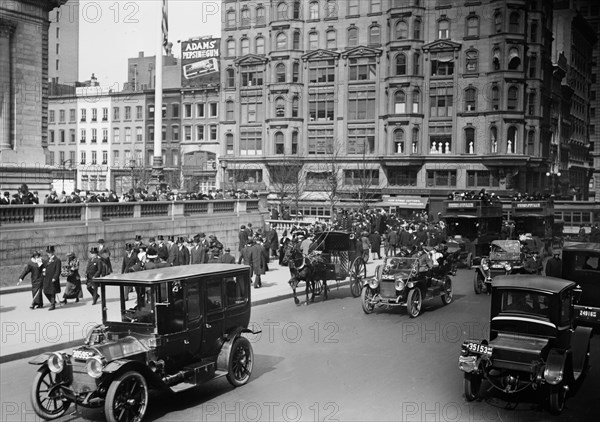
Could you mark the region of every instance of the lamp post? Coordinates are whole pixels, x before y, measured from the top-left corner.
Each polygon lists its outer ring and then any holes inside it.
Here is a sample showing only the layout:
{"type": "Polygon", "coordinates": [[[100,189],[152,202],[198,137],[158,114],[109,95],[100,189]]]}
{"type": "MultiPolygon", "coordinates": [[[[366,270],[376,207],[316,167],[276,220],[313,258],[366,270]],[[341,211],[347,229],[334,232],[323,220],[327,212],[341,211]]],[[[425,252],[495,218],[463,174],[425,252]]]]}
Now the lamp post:
{"type": "Polygon", "coordinates": [[[64,160],[61,162],[62,174],[62,187],[61,191],[65,191],[65,185],[64,187],[65,179],[66,165],[69,164],[71,165],[72,164],[72,160],[70,159],[66,159],[68,160],[64,160]]]}
{"type": "Polygon", "coordinates": [[[557,195],[556,194],[556,178],[561,176],[561,175],[560,171],[556,170],[551,170],[547,172],[546,171],[546,176],[549,177],[551,177],[552,191],[551,191],[553,196],[557,195]]]}
{"type": "Polygon", "coordinates": [[[227,162],[224,160],[220,160],[220,164],[222,175],[221,189],[223,190],[223,195],[225,192],[225,184],[226,176],[227,162]]]}
{"type": "Polygon", "coordinates": [[[136,163],[135,159],[131,159],[129,164],[130,164],[129,166],[131,170],[131,189],[133,190],[135,189],[134,176],[134,169],[136,165],[136,163]]]}

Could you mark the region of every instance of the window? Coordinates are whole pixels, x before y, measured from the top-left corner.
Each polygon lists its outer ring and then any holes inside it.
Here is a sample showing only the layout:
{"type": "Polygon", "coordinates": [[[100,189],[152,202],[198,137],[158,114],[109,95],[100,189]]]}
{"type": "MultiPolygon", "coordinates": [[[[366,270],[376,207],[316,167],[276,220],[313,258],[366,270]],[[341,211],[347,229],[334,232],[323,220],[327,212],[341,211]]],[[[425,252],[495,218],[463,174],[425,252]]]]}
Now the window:
{"type": "Polygon", "coordinates": [[[507,103],[507,109],[510,110],[517,110],[518,102],[518,89],[516,86],[512,86],[508,88],[507,103]]]}
{"type": "Polygon", "coordinates": [[[527,140],[527,155],[532,156],[534,155],[535,149],[535,133],[533,130],[529,130],[531,131],[528,131],[527,140]]]}
{"type": "Polygon", "coordinates": [[[91,120],[92,122],[96,122],[97,120],[97,110],[96,108],[92,108],[92,116],[91,120]]]}
{"type": "Polygon", "coordinates": [[[319,48],[318,41],[318,33],[315,31],[313,31],[308,34],[309,39],[309,50],[316,50],[319,48]]]}
{"type": "Polygon", "coordinates": [[[493,86],[491,90],[491,102],[492,110],[499,110],[500,100],[500,92],[498,86],[493,86]]]}
{"type": "Polygon", "coordinates": [[[212,103],[209,103],[209,117],[217,117],[218,115],[218,103],[214,102],[210,102],[212,103]]]}
{"type": "Polygon", "coordinates": [[[338,1],[336,0],[327,0],[326,9],[326,14],[325,18],[327,19],[329,18],[330,19],[337,18],[337,9],[338,1]]]}
{"type": "Polygon", "coordinates": [[[136,127],[136,142],[142,142],[143,140],[143,128],[141,127],[136,127]]]}
{"type": "Polygon", "coordinates": [[[119,143],[120,141],[120,129],[118,128],[113,128],[113,143],[119,143]]]}
{"type": "Polygon", "coordinates": [[[358,28],[354,27],[348,29],[348,40],[347,44],[349,48],[350,47],[358,46],[359,42],[359,39],[358,28]]]}
{"type": "Polygon", "coordinates": [[[421,74],[420,69],[420,54],[418,53],[414,53],[413,56],[413,75],[419,75],[421,74]]]}
{"type": "Polygon", "coordinates": [[[264,37],[260,36],[255,38],[255,48],[256,54],[263,55],[261,54],[265,54],[265,50],[264,37]]]}
{"type": "Polygon", "coordinates": [[[276,78],[276,82],[281,83],[285,83],[286,81],[286,73],[285,64],[281,63],[279,63],[278,65],[277,63],[275,74],[276,78]]]}
{"type": "Polygon", "coordinates": [[[349,61],[349,80],[353,81],[376,80],[376,57],[364,57],[362,58],[351,58],[349,61]]]}
{"type": "Polygon", "coordinates": [[[378,45],[382,42],[381,41],[380,27],[376,25],[370,27],[369,32],[369,44],[372,45],[378,45]]]}
{"type": "Polygon", "coordinates": [[[258,67],[260,66],[249,66],[243,67],[241,71],[242,81],[242,87],[260,86],[264,85],[263,84],[263,71],[258,67]]]}
{"type": "Polygon", "coordinates": [[[87,161],[86,154],[85,150],[80,153],[80,164],[85,165],[87,161]]]}
{"type": "Polygon", "coordinates": [[[314,20],[319,19],[319,3],[316,1],[312,1],[309,5],[309,19],[314,20]]]}
{"type": "Polygon", "coordinates": [[[125,108],[125,112],[124,119],[127,120],[131,120],[131,108],[130,106],[126,106],[125,108]]]}
{"type": "Polygon", "coordinates": [[[362,169],[360,170],[344,170],[344,185],[349,186],[359,186],[363,187],[370,186],[379,186],[379,170],[374,170],[362,169]]]}
{"type": "Polygon", "coordinates": [[[348,95],[348,120],[357,120],[374,119],[375,117],[376,104],[375,97],[375,91],[365,90],[357,92],[350,92],[348,95]]]}
{"type": "Polygon", "coordinates": [[[407,39],[408,37],[408,23],[402,20],[397,22],[395,27],[396,39],[400,40],[407,39]]]}
{"type": "Polygon", "coordinates": [[[162,134],[161,132],[162,137],[162,141],[165,141],[167,138],[167,128],[166,126],[162,126],[162,134]]]}
{"type": "Polygon", "coordinates": [[[56,30],[56,38],[59,38],[60,32],[60,27],[57,27],[56,30]]]}
{"type": "Polygon", "coordinates": [[[91,131],[91,141],[92,143],[96,143],[97,141],[97,130],[96,128],[92,128],[91,131]]]}
{"type": "Polygon", "coordinates": [[[467,29],[466,36],[469,37],[478,37],[479,35],[479,18],[476,16],[469,16],[466,20],[466,25],[467,29]]]}
{"type": "Polygon", "coordinates": [[[116,151],[113,151],[113,166],[118,168],[119,166],[120,168],[120,153],[118,150],[114,150],[116,151]]]}
{"type": "Polygon", "coordinates": [[[499,187],[499,176],[497,172],[467,170],[467,187],[499,187]]]}
{"type": "Polygon", "coordinates": [[[55,64],[55,70],[58,71],[59,69],[59,63],[60,63],[59,59],[56,59],[55,64]]]}
{"type": "MultiPolygon", "coordinates": [[[[86,109],[81,109],[81,122],[85,122],[87,120],[86,113],[86,109]]],[[[51,111],[51,117],[52,119],[51,121],[53,124],[54,120],[54,111],[51,111]]]]}
{"type": "Polygon", "coordinates": [[[148,117],[151,119],[155,118],[154,117],[155,109],[154,105],[149,105],[148,108],[148,117]]]}
{"type": "Polygon", "coordinates": [[[149,141],[153,141],[155,136],[154,127],[152,126],[148,126],[148,139],[149,141]]]}
{"type": "Polygon", "coordinates": [[[414,20],[413,27],[413,38],[416,40],[421,40],[421,33],[422,23],[421,19],[417,18],[414,20]]]}
{"type": "Polygon", "coordinates": [[[143,110],[142,106],[136,106],[136,120],[141,120],[143,117],[142,112],[143,114],[143,110]]]}
{"type": "Polygon", "coordinates": [[[127,142],[131,142],[131,129],[130,127],[126,127],[124,133],[125,131],[125,137],[124,141],[127,142]]]}
{"type": "Polygon", "coordinates": [[[235,40],[230,39],[230,40],[227,41],[227,55],[230,57],[235,57],[236,55],[236,45],[235,40]]]}
{"type": "Polygon", "coordinates": [[[327,43],[326,47],[329,49],[334,49],[337,47],[336,40],[336,34],[335,30],[328,30],[326,33],[326,43],[327,43]]]}
{"type": "Polygon", "coordinates": [[[406,56],[404,53],[401,53],[396,56],[396,66],[395,75],[404,75],[407,73],[406,56]]]}
{"type": "Polygon", "coordinates": [[[445,117],[452,116],[453,110],[453,97],[452,88],[446,87],[439,87],[435,88],[430,88],[430,117],[445,117]]]}
{"type": "Polygon", "coordinates": [[[260,6],[256,8],[256,25],[264,25],[266,24],[265,9],[265,8],[260,6]]]}
{"type": "Polygon", "coordinates": [[[70,109],[69,112],[69,121],[71,122],[75,122],[76,120],[76,109],[70,109]]]}
{"type": "Polygon", "coordinates": [[[420,111],[421,94],[419,90],[420,89],[414,89],[412,95],[412,113],[419,113],[420,111]]]}
{"type": "Polygon", "coordinates": [[[312,129],[308,128],[308,155],[320,155],[329,154],[333,153],[333,129],[328,128],[324,128],[312,129]]]}
{"type": "Polygon", "coordinates": [[[65,110],[59,110],[59,122],[61,123],[65,123],[66,117],[66,115],[65,110]]]}
{"type": "Polygon", "coordinates": [[[185,127],[184,125],[184,140],[185,142],[189,142],[192,141],[192,128],[190,125],[186,125],[185,127]]]}
{"type": "Polygon", "coordinates": [[[227,27],[230,28],[234,28],[236,25],[236,14],[234,10],[229,10],[227,13],[226,17],[227,19],[227,27]]]}
{"type": "Polygon", "coordinates": [[[275,101],[275,117],[281,118],[285,117],[285,100],[281,97],[277,97],[275,101]]]}
{"type": "Polygon", "coordinates": [[[501,52],[499,48],[495,48],[492,53],[492,57],[493,70],[500,70],[501,64],[500,60],[501,54],[501,52]]]}
{"type": "Polygon", "coordinates": [[[233,121],[235,120],[234,115],[234,102],[232,101],[226,101],[226,121],[233,121]]]}
{"type": "Polygon", "coordinates": [[[217,137],[218,132],[217,129],[217,125],[210,125],[210,141],[217,141],[217,137]]]}
{"type": "Polygon", "coordinates": [[[197,111],[197,117],[200,118],[204,118],[205,116],[205,105],[204,103],[200,103],[196,105],[197,111]]]}
{"type": "Polygon", "coordinates": [[[465,65],[465,73],[477,73],[478,69],[478,51],[476,50],[468,50],[465,54],[465,58],[466,62],[465,65]]]}
{"type": "Polygon", "coordinates": [[[309,94],[309,115],[310,121],[333,121],[335,114],[334,108],[335,104],[333,93],[319,92],[309,94]]]}
{"type": "Polygon", "coordinates": [[[537,40],[538,26],[539,26],[537,21],[533,21],[530,25],[530,42],[534,43],[538,41],[537,40]]]}
{"type": "Polygon", "coordinates": [[[233,155],[234,153],[234,138],[232,134],[231,133],[227,133],[225,136],[226,144],[226,154],[229,155],[233,155]]]}
{"type": "Polygon", "coordinates": [[[521,60],[519,52],[520,51],[516,48],[511,48],[509,51],[509,58],[508,69],[511,70],[519,70],[521,64],[521,60]]]}
{"type": "Polygon", "coordinates": [[[507,152],[508,154],[512,153],[516,153],[517,149],[517,129],[515,126],[511,126],[508,128],[507,137],[507,152]]]}
{"type": "Polygon", "coordinates": [[[382,11],[381,6],[381,0],[371,0],[370,3],[370,13],[379,13],[382,11]]]}
{"type": "Polygon", "coordinates": [[[70,129],[69,132],[69,140],[71,143],[75,143],[76,141],[76,130],[74,129],[70,129]]]}
{"type": "Polygon", "coordinates": [[[496,126],[491,126],[490,131],[490,149],[492,153],[497,153],[498,151],[497,130],[496,126]]]}
{"type": "Polygon", "coordinates": [[[246,6],[244,6],[241,11],[241,26],[246,27],[250,26],[250,11],[248,7],[246,6]]]}
{"type": "Polygon", "coordinates": [[[432,187],[456,187],[456,176],[457,174],[456,170],[448,170],[450,171],[442,170],[428,170],[427,173],[427,186],[432,187]]]}
{"type": "Polygon", "coordinates": [[[253,96],[254,97],[242,97],[241,106],[241,113],[242,123],[244,124],[264,121],[264,108],[262,102],[262,98],[253,96]]]}
{"type": "Polygon", "coordinates": [[[250,42],[248,38],[242,38],[241,41],[241,54],[242,56],[246,55],[250,53],[250,42]]]}
{"type": "Polygon", "coordinates": [[[293,19],[300,19],[300,1],[298,0],[294,0],[293,5],[293,19]]]}
{"type": "Polygon", "coordinates": [[[294,131],[293,133],[292,131],[292,136],[291,153],[294,155],[298,154],[298,132],[294,131]]]}
{"type": "Polygon", "coordinates": [[[283,133],[279,132],[278,131],[275,135],[275,154],[278,155],[283,155],[284,153],[284,137],[283,133]]]}
{"type": "Polygon", "coordinates": [[[465,90],[465,111],[470,112],[472,111],[476,111],[476,100],[477,92],[475,88],[471,87],[470,87],[465,90]]]}
{"type": "Polygon", "coordinates": [[[276,36],[276,50],[281,51],[286,49],[287,47],[287,37],[285,33],[281,32],[276,36]]]}
{"type": "Polygon", "coordinates": [[[295,50],[299,50],[300,48],[300,33],[297,29],[293,34],[293,44],[292,49],[295,50]]]}
{"type": "Polygon", "coordinates": [[[323,60],[321,61],[313,61],[309,62],[309,83],[329,83],[335,81],[335,64],[334,60],[323,60]]]}
{"type": "Polygon", "coordinates": [[[363,127],[359,128],[348,128],[348,141],[347,154],[373,154],[374,150],[375,140],[375,128],[366,128],[363,127]]]}
{"type": "Polygon", "coordinates": [[[535,115],[536,103],[536,96],[535,92],[530,92],[528,95],[527,101],[528,107],[528,115],[535,115]]]}
{"type": "Polygon", "coordinates": [[[406,95],[404,91],[400,90],[395,93],[394,98],[394,114],[402,114],[406,113],[406,95]]]}
{"type": "Polygon", "coordinates": [[[241,131],[240,138],[240,155],[262,155],[262,131],[258,130],[247,130],[245,131],[241,131]]]}
{"type": "Polygon", "coordinates": [[[452,52],[446,52],[442,53],[435,53],[431,55],[431,76],[448,76],[453,75],[454,71],[454,58],[452,52]]]}
{"type": "Polygon", "coordinates": [[[288,14],[288,7],[286,3],[284,2],[280,2],[277,6],[277,20],[287,20],[291,18],[288,14]]]}
{"type": "Polygon", "coordinates": [[[184,104],[184,118],[191,118],[192,116],[192,105],[188,103],[186,104],[184,104]]]}
{"type": "Polygon", "coordinates": [[[175,125],[173,125],[171,129],[171,140],[174,141],[179,141],[179,126],[175,125]]]}
{"type": "Polygon", "coordinates": [[[348,8],[348,15],[350,16],[354,16],[359,15],[359,0],[347,0],[348,8]]]}
{"type": "Polygon", "coordinates": [[[293,63],[292,72],[292,82],[295,83],[299,82],[299,71],[300,67],[298,62],[297,61],[293,63]]]}
{"type": "Polygon", "coordinates": [[[509,32],[514,33],[519,33],[520,31],[520,16],[518,12],[512,12],[509,17],[509,32]]]}
{"type": "Polygon", "coordinates": [[[86,141],[86,131],[85,129],[81,129],[80,134],[80,143],[85,143],[86,141]]]}
{"type": "Polygon", "coordinates": [[[401,129],[396,129],[394,132],[394,153],[401,154],[405,153],[404,144],[404,131],[401,129]]]}
{"type": "Polygon", "coordinates": [[[495,32],[498,33],[502,32],[502,14],[499,12],[497,12],[494,16],[494,24],[495,32]]]}
{"type": "Polygon", "coordinates": [[[196,125],[196,140],[199,141],[204,141],[205,137],[205,133],[204,135],[205,130],[204,125],[196,125]]]}
{"type": "Polygon", "coordinates": [[[50,137],[49,135],[49,142],[51,143],[55,143],[55,132],[54,130],[50,130],[49,133],[50,137]]]}
{"type": "Polygon", "coordinates": [[[292,102],[292,117],[299,117],[299,101],[298,97],[293,97],[292,102]]]}
{"type": "Polygon", "coordinates": [[[102,163],[103,165],[107,165],[108,163],[108,151],[102,151],[102,163]]]}
{"type": "Polygon", "coordinates": [[[475,142],[475,129],[472,127],[468,127],[464,129],[465,145],[465,153],[470,154],[474,154],[475,142]]]}
{"type": "Polygon", "coordinates": [[[417,172],[413,170],[402,170],[390,168],[388,172],[388,183],[392,186],[416,186],[417,182],[417,172]]]}
{"type": "Polygon", "coordinates": [[[444,19],[438,21],[438,39],[449,39],[450,24],[448,20],[444,19]]]}
{"type": "Polygon", "coordinates": [[[96,151],[92,151],[91,154],[91,163],[92,165],[96,165],[97,163],[97,153],[96,151]]]}

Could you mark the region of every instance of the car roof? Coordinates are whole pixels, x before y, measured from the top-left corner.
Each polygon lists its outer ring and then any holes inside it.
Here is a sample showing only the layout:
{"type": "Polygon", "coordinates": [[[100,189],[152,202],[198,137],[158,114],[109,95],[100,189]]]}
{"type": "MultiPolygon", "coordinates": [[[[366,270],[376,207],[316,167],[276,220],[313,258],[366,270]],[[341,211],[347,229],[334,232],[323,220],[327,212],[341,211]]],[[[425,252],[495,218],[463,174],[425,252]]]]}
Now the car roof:
{"type": "Polygon", "coordinates": [[[97,283],[111,284],[128,283],[135,284],[152,285],[167,281],[184,279],[198,276],[217,275],[230,272],[237,272],[249,269],[249,266],[236,264],[219,264],[203,264],[187,265],[159,268],[121,274],[112,274],[102,277],[93,279],[97,283]]]}
{"type": "Polygon", "coordinates": [[[564,246],[563,248],[563,252],[566,251],[583,251],[581,252],[595,251],[600,252],[600,243],[594,243],[588,242],[590,243],[578,243],[564,246]]]}
{"type": "Polygon", "coordinates": [[[492,287],[503,289],[512,289],[535,290],[541,292],[553,294],[559,293],[566,289],[576,286],[576,283],[566,280],[560,278],[537,275],[505,275],[495,277],[492,282],[492,287]]]}

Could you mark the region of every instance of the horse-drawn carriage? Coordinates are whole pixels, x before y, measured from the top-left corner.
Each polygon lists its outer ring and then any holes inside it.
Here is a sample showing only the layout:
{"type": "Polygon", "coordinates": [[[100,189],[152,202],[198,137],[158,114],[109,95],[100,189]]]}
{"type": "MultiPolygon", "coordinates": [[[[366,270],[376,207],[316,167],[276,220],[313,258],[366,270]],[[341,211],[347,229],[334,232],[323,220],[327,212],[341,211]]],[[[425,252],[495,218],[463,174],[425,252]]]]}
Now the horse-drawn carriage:
{"type": "Polygon", "coordinates": [[[338,287],[340,281],[346,280],[349,276],[350,290],[353,297],[361,296],[362,281],[366,276],[366,269],[361,240],[352,233],[339,231],[328,231],[316,234],[310,249],[309,255],[305,256],[296,248],[291,248],[288,252],[292,277],[290,283],[294,292],[294,300],[298,305],[299,301],[296,296],[296,287],[300,281],[305,281],[307,285],[306,294],[308,304],[309,289],[313,289],[311,301],[314,300],[314,296],[322,294],[327,300],[328,289],[327,280],[335,280],[338,287]]]}

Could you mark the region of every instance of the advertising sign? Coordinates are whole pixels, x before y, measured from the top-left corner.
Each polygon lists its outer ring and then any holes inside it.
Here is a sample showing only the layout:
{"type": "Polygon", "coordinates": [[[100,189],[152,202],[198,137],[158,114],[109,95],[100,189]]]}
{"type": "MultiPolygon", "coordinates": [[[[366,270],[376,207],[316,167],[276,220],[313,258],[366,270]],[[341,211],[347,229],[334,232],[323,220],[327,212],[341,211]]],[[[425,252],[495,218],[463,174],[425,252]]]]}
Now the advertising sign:
{"type": "Polygon", "coordinates": [[[448,208],[476,208],[476,204],[472,202],[452,202],[448,203],[448,208]]]}
{"type": "Polygon", "coordinates": [[[201,87],[210,84],[218,84],[220,81],[220,38],[204,38],[190,41],[183,41],[181,44],[181,53],[182,57],[181,61],[182,69],[182,87],[201,87]]]}

